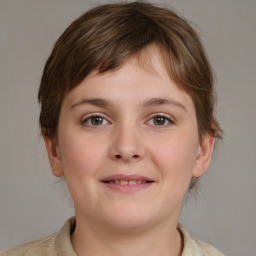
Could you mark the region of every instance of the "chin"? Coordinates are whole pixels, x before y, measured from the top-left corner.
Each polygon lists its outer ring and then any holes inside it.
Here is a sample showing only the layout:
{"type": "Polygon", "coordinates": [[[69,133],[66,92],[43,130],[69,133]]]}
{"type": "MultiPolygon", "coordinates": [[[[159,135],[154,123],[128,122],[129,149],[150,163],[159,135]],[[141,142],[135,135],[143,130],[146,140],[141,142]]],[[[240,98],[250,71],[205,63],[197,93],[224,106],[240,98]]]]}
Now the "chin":
{"type": "Polygon", "coordinates": [[[103,217],[105,222],[105,224],[110,226],[114,229],[126,231],[136,231],[144,229],[148,227],[155,222],[156,217],[155,219],[156,214],[152,211],[148,211],[142,207],[138,207],[138,205],[134,206],[124,205],[126,206],[115,208],[111,211],[106,211],[103,217]]]}

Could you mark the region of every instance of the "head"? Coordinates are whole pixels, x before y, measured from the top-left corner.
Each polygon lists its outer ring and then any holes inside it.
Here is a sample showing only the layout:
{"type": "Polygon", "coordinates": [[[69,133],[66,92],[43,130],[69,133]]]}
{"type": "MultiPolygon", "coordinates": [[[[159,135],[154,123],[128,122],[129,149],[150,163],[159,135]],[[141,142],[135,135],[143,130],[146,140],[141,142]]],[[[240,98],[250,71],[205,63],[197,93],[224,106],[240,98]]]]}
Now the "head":
{"type": "MultiPolygon", "coordinates": [[[[138,2],[111,4],[99,6],[85,13],[67,28],[57,41],[45,66],[39,90],[38,98],[41,105],[40,124],[43,135],[58,143],[58,127],[60,112],[64,98],[90,74],[94,71],[104,73],[115,70],[123,66],[131,58],[136,57],[142,65],[144,56],[150,54],[152,47],[156,48],[160,53],[171,80],[182,90],[190,96],[194,105],[197,121],[199,141],[205,134],[209,134],[213,137],[220,137],[221,130],[214,116],[214,100],[213,73],[200,40],[196,33],[188,23],[174,12],[148,3],[138,2]]],[[[190,184],[190,189],[196,186],[197,181],[194,177],[190,184]]]]}

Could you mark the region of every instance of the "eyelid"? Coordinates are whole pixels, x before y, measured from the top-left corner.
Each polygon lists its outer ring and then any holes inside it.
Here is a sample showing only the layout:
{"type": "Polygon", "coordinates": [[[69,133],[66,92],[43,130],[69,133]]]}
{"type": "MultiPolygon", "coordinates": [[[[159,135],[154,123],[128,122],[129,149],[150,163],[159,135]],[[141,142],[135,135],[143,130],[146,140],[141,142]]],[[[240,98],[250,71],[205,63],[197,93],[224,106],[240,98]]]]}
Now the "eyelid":
{"type": "MultiPolygon", "coordinates": [[[[108,119],[105,114],[101,113],[93,112],[94,113],[90,113],[85,115],[81,118],[81,124],[84,125],[85,125],[88,120],[93,117],[101,117],[105,119],[110,125],[111,122],[109,121],[109,117],[108,119]]],[[[89,125],[87,126],[91,126],[93,125],[89,125]]],[[[101,126],[103,126],[102,124],[101,126]]]]}
{"type": "MultiPolygon", "coordinates": [[[[146,122],[148,122],[153,118],[158,117],[162,117],[166,118],[169,122],[169,126],[170,124],[174,124],[175,123],[175,119],[171,116],[169,114],[163,113],[154,113],[150,115],[146,122]]],[[[162,125],[165,126],[167,125],[162,125]]]]}

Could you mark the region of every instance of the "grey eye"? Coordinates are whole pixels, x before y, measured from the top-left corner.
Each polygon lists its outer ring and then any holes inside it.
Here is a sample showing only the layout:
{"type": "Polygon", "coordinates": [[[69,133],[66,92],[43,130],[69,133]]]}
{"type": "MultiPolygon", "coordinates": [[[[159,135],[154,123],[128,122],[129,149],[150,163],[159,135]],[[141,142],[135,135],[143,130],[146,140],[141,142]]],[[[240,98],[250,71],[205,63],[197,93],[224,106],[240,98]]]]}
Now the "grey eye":
{"type": "Polygon", "coordinates": [[[99,116],[93,116],[95,117],[91,117],[91,124],[94,125],[102,125],[104,122],[104,118],[99,116]]]}
{"type": "Polygon", "coordinates": [[[93,116],[91,116],[82,121],[83,126],[84,125],[91,126],[99,126],[108,124],[108,122],[104,117],[97,115],[93,116]]]}
{"type": "Polygon", "coordinates": [[[154,125],[162,125],[166,124],[167,118],[163,117],[154,117],[153,120],[154,125]]]}
{"type": "Polygon", "coordinates": [[[160,115],[157,115],[153,117],[149,120],[148,124],[149,123],[150,125],[159,126],[165,126],[173,123],[172,119],[168,117],[160,115]]]}

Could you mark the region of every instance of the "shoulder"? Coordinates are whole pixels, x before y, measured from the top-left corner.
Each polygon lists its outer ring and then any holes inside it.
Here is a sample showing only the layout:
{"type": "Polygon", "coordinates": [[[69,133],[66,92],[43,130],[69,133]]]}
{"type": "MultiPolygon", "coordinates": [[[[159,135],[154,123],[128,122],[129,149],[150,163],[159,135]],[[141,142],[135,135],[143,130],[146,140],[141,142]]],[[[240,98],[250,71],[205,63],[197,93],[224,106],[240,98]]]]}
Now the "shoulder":
{"type": "Polygon", "coordinates": [[[61,229],[58,233],[47,236],[43,238],[26,243],[15,247],[6,251],[0,252],[0,256],[21,256],[19,255],[33,256],[37,255],[38,256],[42,255],[43,256],[55,256],[59,255],[64,256],[74,256],[76,255],[74,251],[72,246],[70,234],[71,234],[75,227],[75,217],[71,217],[73,218],[68,219],[61,229]]]}
{"type": "Polygon", "coordinates": [[[46,237],[36,240],[17,246],[13,248],[0,253],[0,256],[17,256],[24,255],[28,256],[41,255],[49,255],[53,256],[58,254],[56,254],[55,246],[56,234],[53,234],[46,237]]]}
{"type": "Polygon", "coordinates": [[[224,254],[222,253],[217,249],[211,245],[205,242],[198,240],[193,240],[193,239],[191,240],[195,243],[195,247],[199,250],[200,250],[200,255],[205,256],[224,256],[224,254]]]}
{"type": "Polygon", "coordinates": [[[182,254],[181,256],[206,256],[226,256],[213,246],[205,242],[195,239],[191,238],[187,230],[180,224],[178,224],[178,229],[180,232],[183,238],[184,245],[182,254]]]}

